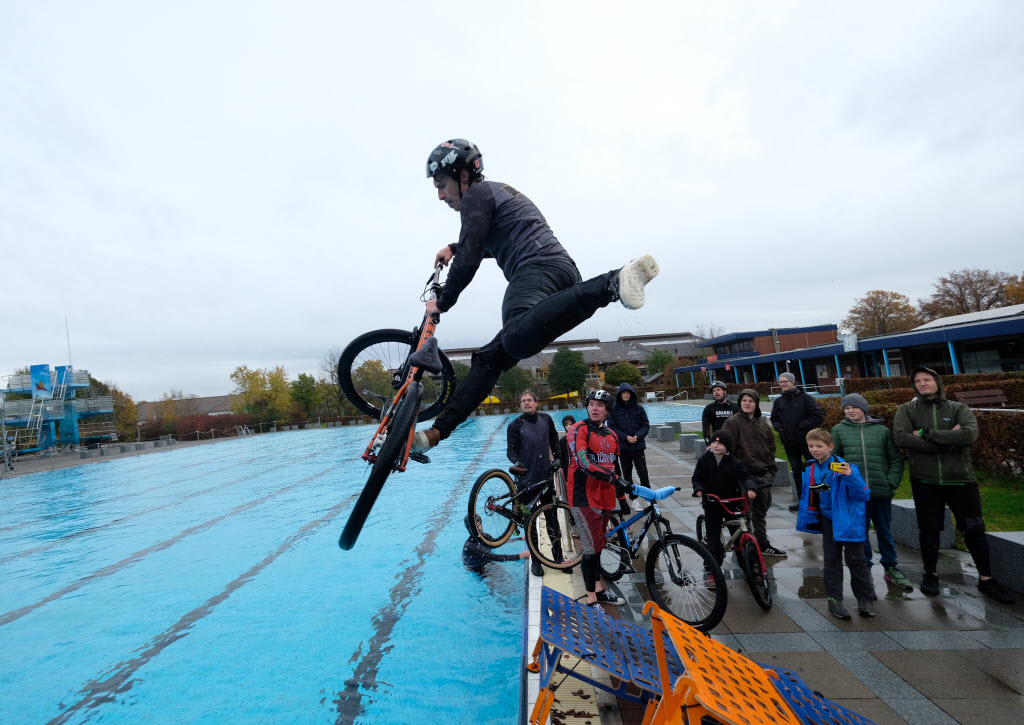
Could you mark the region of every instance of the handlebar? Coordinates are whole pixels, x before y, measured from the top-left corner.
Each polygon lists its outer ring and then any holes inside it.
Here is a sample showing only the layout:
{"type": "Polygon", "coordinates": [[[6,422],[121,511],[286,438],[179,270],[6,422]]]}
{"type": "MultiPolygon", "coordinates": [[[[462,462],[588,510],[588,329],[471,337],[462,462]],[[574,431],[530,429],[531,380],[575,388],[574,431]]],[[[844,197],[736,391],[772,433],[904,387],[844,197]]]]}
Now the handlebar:
{"type": "Polygon", "coordinates": [[[749,498],[745,495],[740,497],[723,499],[716,495],[704,492],[703,498],[716,501],[724,509],[731,514],[736,515],[745,514],[749,507],[749,498]],[[736,506],[741,503],[743,507],[739,510],[735,510],[729,506],[736,506]]]}
{"type": "Polygon", "coordinates": [[[681,490],[679,487],[669,486],[655,490],[642,486],[638,484],[634,484],[632,489],[633,495],[650,501],[657,500],[664,500],[681,490]]]}

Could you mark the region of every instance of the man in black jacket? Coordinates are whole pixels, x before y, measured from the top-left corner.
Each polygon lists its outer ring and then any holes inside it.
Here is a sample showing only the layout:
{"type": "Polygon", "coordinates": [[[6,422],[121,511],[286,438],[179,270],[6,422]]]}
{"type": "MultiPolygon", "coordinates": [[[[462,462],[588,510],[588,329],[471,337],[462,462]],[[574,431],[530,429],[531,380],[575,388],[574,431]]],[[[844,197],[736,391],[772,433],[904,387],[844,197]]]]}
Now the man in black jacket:
{"type": "Polygon", "coordinates": [[[645,439],[649,432],[649,420],[645,410],[638,402],[635,389],[628,383],[621,383],[618,389],[615,403],[607,422],[608,427],[615,432],[619,440],[619,459],[624,478],[633,484],[632,470],[635,465],[640,485],[649,488],[649,478],[645,456],[646,443],[645,439]]]}
{"type": "Polygon", "coordinates": [[[710,442],[712,434],[722,428],[723,423],[739,411],[738,405],[729,401],[726,383],[719,381],[713,381],[709,387],[715,402],[705,406],[702,416],[702,429],[705,441],[710,442]]]}
{"type": "MultiPolygon", "coordinates": [[[[791,372],[780,373],[778,382],[783,392],[773,403],[770,419],[773,427],[779,434],[786,452],[796,489],[798,503],[802,490],[802,475],[805,461],[813,460],[806,442],[806,433],[824,423],[824,416],[815,399],[796,385],[796,378],[791,372]]],[[[800,504],[794,503],[788,507],[791,512],[797,512],[800,504]]]]}

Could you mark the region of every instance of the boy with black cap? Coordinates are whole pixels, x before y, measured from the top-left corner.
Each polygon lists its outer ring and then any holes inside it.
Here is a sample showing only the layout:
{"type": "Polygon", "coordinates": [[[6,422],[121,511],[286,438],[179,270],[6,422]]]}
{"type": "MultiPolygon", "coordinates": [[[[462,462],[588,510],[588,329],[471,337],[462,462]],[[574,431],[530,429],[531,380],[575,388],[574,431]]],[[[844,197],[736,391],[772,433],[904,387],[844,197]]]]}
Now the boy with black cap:
{"type": "Polygon", "coordinates": [[[724,499],[741,497],[741,488],[752,501],[755,497],[757,485],[752,476],[740,460],[731,454],[733,443],[731,435],[723,429],[712,434],[708,450],[698,460],[696,467],[692,476],[693,495],[702,498],[705,518],[707,547],[720,566],[723,562],[725,553],[721,538],[721,528],[727,513],[718,502],[703,502],[704,493],[709,493],[724,499]]]}
{"type": "Polygon", "coordinates": [[[869,526],[874,522],[885,580],[907,591],[914,589],[906,577],[897,567],[897,554],[891,530],[892,500],[901,481],[904,463],[902,454],[896,446],[892,434],[880,418],[870,417],[868,403],[863,396],[853,393],[841,399],[845,419],[831,429],[835,447],[835,454],[858,467],[870,489],[870,500],[865,504],[866,510],[864,549],[866,565],[872,567],[872,551],[868,534],[869,526]]]}

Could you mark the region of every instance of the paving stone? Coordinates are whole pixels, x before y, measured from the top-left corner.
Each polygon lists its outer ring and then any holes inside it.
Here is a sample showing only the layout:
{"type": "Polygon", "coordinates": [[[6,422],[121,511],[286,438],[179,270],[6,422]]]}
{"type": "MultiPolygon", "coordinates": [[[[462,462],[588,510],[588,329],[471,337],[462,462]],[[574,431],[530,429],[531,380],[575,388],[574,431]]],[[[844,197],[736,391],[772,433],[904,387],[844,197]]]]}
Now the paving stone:
{"type": "Polygon", "coordinates": [[[956,721],[934,703],[924,698],[888,698],[883,701],[890,708],[909,725],[956,725],[956,721]]]}
{"type": "Polygon", "coordinates": [[[1004,699],[986,699],[972,698],[970,699],[937,699],[933,702],[963,725],[992,725],[996,723],[1003,723],[1024,722],[1024,698],[1004,699]]]}
{"type": "Polygon", "coordinates": [[[841,696],[856,698],[871,698],[875,695],[828,652],[775,652],[751,655],[759,663],[788,669],[796,673],[812,690],[820,692],[827,698],[832,699],[841,696]]]}
{"type": "Polygon", "coordinates": [[[906,649],[913,650],[977,649],[983,648],[983,645],[968,632],[946,631],[889,631],[885,633],[906,649]]]}
{"type": "Polygon", "coordinates": [[[983,631],[970,631],[966,633],[989,649],[1024,649],[1024,630],[1016,629],[1009,630],[1005,629],[995,629],[983,631]]]}
{"type": "Polygon", "coordinates": [[[1019,694],[1024,696],[1024,648],[1019,648],[1015,651],[1011,650],[989,651],[961,651],[956,653],[1019,694]]]}
{"type": "Polygon", "coordinates": [[[952,602],[948,602],[942,597],[930,598],[918,593],[918,597],[900,601],[888,601],[885,609],[906,624],[896,629],[935,630],[986,630],[992,628],[987,623],[967,613],[952,602]]]}
{"type": "Polygon", "coordinates": [[[868,652],[846,651],[839,651],[831,653],[835,658],[841,664],[879,697],[887,701],[891,698],[915,698],[920,700],[924,697],[919,693],[902,678],[868,652]]]}
{"type": "Polygon", "coordinates": [[[906,721],[898,715],[882,700],[875,698],[869,699],[829,698],[838,704],[864,717],[869,719],[877,725],[905,725],[906,721]]]}
{"type": "Polygon", "coordinates": [[[882,632],[869,632],[841,631],[839,632],[815,632],[810,635],[823,649],[830,652],[845,651],[857,651],[903,649],[897,642],[882,632]]]}
{"type": "Polygon", "coordinates": [[[737,634],[736,636],[740,644],[747,653],[754,652],[766,653],[777,652],[798,652],[817,651],[823,649],[807,633],[751,634],[737,634]]]}
{"type": "Polygon", "coordinates": [[[937,650],[926,653],[904,651],[870,652],[880,661],[927,698],[985,698],[1018,697],[1019,693],[978,667],[958,652],[947,650],[937,650]]]}
{"type": "Polygon", "coordinates": [[[827,599],[807,600],[808,604],[823,617],[835,625],[836,629],[845,632],[879,632],[897,630],[911,630],[912,626],[898,617],[894,612],[892,603],[881,600],[876,602],[876,617],[860,617],[856,611],[856,601],[845,597],[844,601],[852,616],[852,620],[841,620],[831,616],[828,612],[828,606],[827,599]]]}
{"type": "Polygon", "coordinates": [[[759,633],[790,633],[803,631],[796,623],[781,610],[775,607],[768,611],[763,610],[755,602],[747,603],[734,603],[730,601],[722,623],[712,631],[712,633],[727,632],[734,634],[759,633]]]}

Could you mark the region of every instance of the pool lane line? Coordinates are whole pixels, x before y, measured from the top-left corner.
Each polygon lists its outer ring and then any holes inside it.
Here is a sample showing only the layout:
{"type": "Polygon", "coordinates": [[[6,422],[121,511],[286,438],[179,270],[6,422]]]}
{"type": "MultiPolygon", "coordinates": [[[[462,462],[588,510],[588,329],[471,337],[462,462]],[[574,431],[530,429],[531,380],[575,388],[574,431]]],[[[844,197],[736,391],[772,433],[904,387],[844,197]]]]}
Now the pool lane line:
{"type": "MultiPolygon", "coordinates": [[[[104,499],[100,499],[57,512],[41,516],[27,521],[0,527],[0,534],[63,516],[91,507],[146,494],[157,490],[183,482],[195,480],[197,475],[189,476],[170,480],[140,491],[133,491],[104,499]]],[[[232,463],[228,465],[202,472],[197,477],[204,477],[253,462],[250,458],[250,460],[232,463]]],[[[322,450],[310,453],[294,462],[305,460],[315,455],[322,454],[322,450]]]]}
{"type": "MultiPolygon", "coordinates": [[[[84,535],[98,532],[111,526],[129,521],[135,518],[177,505],[192,498],[198,497],[214,491],[241,483],[254,480],[263,475],[273,475],[276,471],[267,471],[263,474],[249,475],[202,490],[193,492],[172,501],[141,511],[127,514],[122,517],[64,535],[30,549],[0,557],[0,566],[22,557],[46,551],[84,535]]],[[[291,465],[322,454],[322,451],[312,453],[302,458],[288,462],[291,465]]]]}
{"type": "Polygon", "coordinates": [[[218,523],[259,505],[281,494],[317,479],[349,463],[361,460],[358,456],[338,463],[306,478],[283,487],[261,497],[239,505],[226,513],[184,530],[175,536],[136,552],[121,560],[96,571],[69,584],[34,603],[12,610],[0,615],[0,627],[9,624],[43,606],[67,595],[96,580],[110,576],[137,563],[149,555],[166,549],[187,537],[210,528],[218,523]]]}
{"type": "Polygon", "coordinates": [[[417,588],[427,557],[434,552],[436,537],[452,514],[456,502],[464,496],[466,485],[478,475],[478,467],[490,448],[496,435],[506,427],[509,422],[507,418],[491,434],[472,461],[467,465],[461,481],[451,489],[447,498],[428,523],[426,535],[413,552],[417,559],[415,564],[404,569],[399,580],[389,591],[390,606],[381,607],[372,620],[374,631],[364,655],[362,641],[348,662],[357,662],[351,678],[346,681],[344,690],[338,692],[333,702],[337,712],[336,725],[351,725],[363,712],[362,701],[365,695],[360,689],[377,691],[377,675],[385,654],[391,649],[388,645],[392,632],[404,614],[417,588]]]}
{"type": "Polygon", "coordinates": [[[116,702],[116,696],[125,694],[138,680],[132,679],[136,672],[160,654],[164,649],[187,636],[194,625],[210,614],[236,591],[252,580],[279,557],[293,548],[299,542],[333,521],[354,502],[358,495],[354,493],[341,502],[332,507],[321,517],[304,525],[256,564],[227,584],[222,591],[206,600],[203,604],[186,613],[174,624],[152,639],[136,656],[117,664],[101,679],[87,681],[80,691],[80,699],[67,707],[57,716],[48,721],[48,725],[66,723],[71,716],[83,710],[91,710],[104,704],[116,702]]]}

